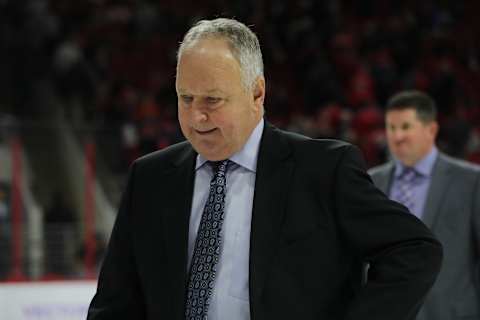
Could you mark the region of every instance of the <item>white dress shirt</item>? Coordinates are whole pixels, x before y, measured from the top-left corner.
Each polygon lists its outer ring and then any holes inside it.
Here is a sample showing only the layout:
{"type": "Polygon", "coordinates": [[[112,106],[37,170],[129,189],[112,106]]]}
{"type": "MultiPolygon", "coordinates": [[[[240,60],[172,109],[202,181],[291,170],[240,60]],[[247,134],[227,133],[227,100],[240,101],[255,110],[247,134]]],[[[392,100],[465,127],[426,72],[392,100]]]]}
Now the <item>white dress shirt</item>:
{"type": "MultiPolygon", "coordinates": [[[[220,257],[217,266],[216,278],[208,313],[208,320],[250,320],[249,293],[249,255],[251,222],[258,151],[264,127],[263,118],[257,125],[242,149],[230,157],[231,163],[228,168],[226,180],[225,216],[221,233],[222,245],[220,257]]],[[[197,233],[205,203],[208,197],[210,181],[213,175],[211,167],[205,164],[207,160],[198,154],[196,162],[195,182],[189,229],[188,265],[186,270],[190,270],[190,266],[197,233]]]]}

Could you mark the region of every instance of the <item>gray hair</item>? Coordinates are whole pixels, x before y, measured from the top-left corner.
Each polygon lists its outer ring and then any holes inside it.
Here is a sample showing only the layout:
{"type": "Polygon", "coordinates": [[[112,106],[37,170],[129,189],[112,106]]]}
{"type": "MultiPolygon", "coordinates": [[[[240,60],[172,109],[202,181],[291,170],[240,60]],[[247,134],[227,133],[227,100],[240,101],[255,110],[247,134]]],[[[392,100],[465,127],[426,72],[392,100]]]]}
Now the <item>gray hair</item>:
{"type": "Polygon", "coordinates": [[[231,52],[238,62],[240,66],[243,85],[247,89],[253,89],[256,80],[259,76],[263,76],[263,64],[262,55],[259,42],[257,36],[244,24],[234,19],[219,18],[212,20],[202,20],[196,23],[185,35],[177,53],[177,68],[178,62],[184,50],[194,45],[196,41],[210,37],[217,38],[222,38],[228,41],[231,52]]]}

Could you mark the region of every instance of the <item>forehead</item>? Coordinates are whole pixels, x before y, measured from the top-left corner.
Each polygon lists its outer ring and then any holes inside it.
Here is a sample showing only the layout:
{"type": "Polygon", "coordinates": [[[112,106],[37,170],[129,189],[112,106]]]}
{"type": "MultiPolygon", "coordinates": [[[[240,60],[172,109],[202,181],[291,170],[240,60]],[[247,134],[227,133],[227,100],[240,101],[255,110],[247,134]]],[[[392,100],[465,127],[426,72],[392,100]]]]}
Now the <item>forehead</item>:
{"type": "Polygon", "coordinates": [[[184,49],[179,58],[177,68],[176,85],[178,90],[210,90],[218,90],[227,89],[233,85],[240,83],[240,66],[236,59],[233,55],[226,40],[214,38],[208,38],[196,41],[191,45],[184,49]]]}
{"type": "Polygon", "coordinates": [[[418,117],[417,112],[414,108],[408,108],[404,109],[398,109],[387,111],[385,116],[386,120],[387,123],[398,122],[416,122],[420,121],[418,117]]]}

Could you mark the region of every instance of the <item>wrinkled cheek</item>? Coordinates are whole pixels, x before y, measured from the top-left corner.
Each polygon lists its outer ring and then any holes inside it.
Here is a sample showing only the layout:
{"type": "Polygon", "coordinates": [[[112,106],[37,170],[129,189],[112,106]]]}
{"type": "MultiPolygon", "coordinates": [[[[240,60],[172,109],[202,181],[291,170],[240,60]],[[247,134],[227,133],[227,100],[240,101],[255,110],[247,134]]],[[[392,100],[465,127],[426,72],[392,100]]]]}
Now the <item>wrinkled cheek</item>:
{"type": "Polygon", "coordinates": [[[239,133],[232,130],[228,131],[228,132],[226,131],[222,132],[221,138],[224,144],[227,145],[231,146],[236,145],[238,139],[239,133]]]}

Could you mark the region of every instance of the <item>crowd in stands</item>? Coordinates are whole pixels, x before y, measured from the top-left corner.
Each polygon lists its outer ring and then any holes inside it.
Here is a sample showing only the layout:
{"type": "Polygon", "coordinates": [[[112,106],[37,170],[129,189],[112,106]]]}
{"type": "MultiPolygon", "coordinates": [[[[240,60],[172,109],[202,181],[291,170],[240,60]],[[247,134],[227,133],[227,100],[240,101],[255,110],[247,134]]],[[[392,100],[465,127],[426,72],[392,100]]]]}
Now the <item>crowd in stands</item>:
{"type": "Polygon", "coordinates": [[[480,5],[474,1],[398,1],[370,0],[360,1],[215,0],[197,1],[175,0],[112,1],[107,0],[74,1],[54,0],[16,1],[2,0],[0,4],[4,43],[10,44],[10,52],[14,55],[16,80],[11,86],[22,94],[39,74],[52,80],[75,121],[81,121],[110,137],[108,144],[114,146],[111,167],[123,173],[131,161],[141,155],[183,140],[176,121],[176,97],[174,83],[177,46],[185,32],[196,20],[221,16],[234,17],[253,27],[262,45],[267,83],[266,112],[268,119],[279,127],[297,131],[313,137],[327,137],[344,139],[361,146],[369,166],[383,162],[387,156],[383,127],[383,109],[387,98],[397,91],[406,88],[416,88],[430,93],[438,103],[441,129],[438,145],[447,153],[480,163],[480,27],[476,16],[480,5]],[[26,36],[16,39],[15,33],[26,36]]]}

